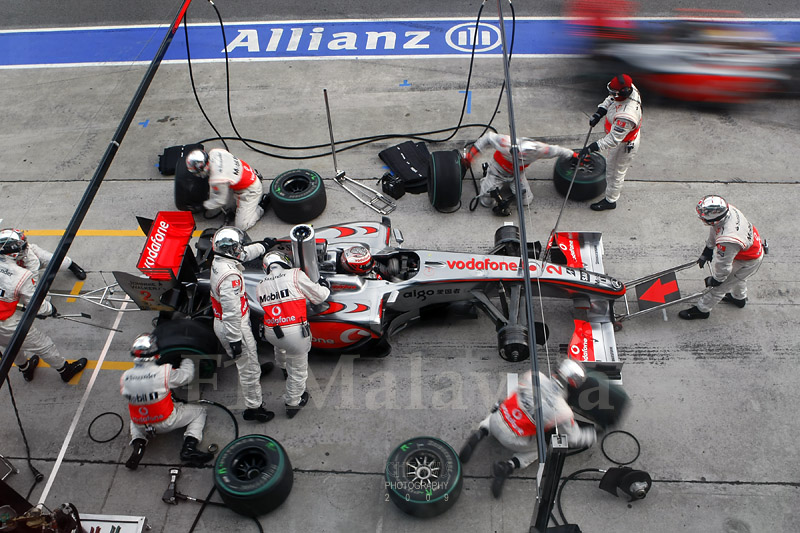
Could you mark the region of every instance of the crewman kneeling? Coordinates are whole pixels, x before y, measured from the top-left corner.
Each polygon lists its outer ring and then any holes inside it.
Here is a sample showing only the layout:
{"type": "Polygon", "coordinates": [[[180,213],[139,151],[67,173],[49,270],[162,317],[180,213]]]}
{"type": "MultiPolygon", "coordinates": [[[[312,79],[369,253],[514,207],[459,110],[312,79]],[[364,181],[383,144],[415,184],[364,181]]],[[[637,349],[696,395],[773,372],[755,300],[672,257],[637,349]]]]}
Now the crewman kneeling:
{"type": "Polygon", "coordinates": [[[125,466],[131,470],[135,470],[144,454],[148,435],[168,432],[185,426],[183,446],[180,453],[181,460],[196,465],[204,464],[213,459],[213,453],[198,451],[197,446],[202,439],[206,416],[206,408],[202,405],[183,403],[174,404],[170,388],[187,385],[194,377],[194,361],[185,357],[177,369],[170,364],[159,365],[157,361],[160,356],[156,338],[151,334],[142,334],[136,338],[132,346],[131,353],[134,359],[134,367],[124,372],[120,381],[121,393],[129,402],[131,444],[133,451],[125,466]]]}

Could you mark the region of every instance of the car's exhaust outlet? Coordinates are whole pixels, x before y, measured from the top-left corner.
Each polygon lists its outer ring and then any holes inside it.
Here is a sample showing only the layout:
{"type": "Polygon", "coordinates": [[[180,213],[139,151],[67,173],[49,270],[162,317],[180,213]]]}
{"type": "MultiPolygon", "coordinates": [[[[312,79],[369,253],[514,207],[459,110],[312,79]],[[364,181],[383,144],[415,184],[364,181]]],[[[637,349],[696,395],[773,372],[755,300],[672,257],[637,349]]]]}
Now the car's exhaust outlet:
{"type": "Polygon", "coordinates": [[[294,266],[302,269],[312,281],[316,282],[320,279],[317,255],[315,234],[313,229],[310,225],[304,224],[300,224],[293,227],[290,233],[293,254],[294,266]]]}

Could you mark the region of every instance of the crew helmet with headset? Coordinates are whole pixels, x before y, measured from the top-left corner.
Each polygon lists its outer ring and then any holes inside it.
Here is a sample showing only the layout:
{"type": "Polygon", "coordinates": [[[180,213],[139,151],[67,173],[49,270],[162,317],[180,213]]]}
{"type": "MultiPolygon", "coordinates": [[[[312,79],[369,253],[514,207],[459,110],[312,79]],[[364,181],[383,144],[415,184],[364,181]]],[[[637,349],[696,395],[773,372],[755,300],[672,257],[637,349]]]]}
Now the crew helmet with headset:
{"type": "Polygon", "coordinates": [[[286,269],[292,268],[292,262],[288,255],[280,251],[272,251],[265,255],[262,261],[263,270],[269,275],[272,266],[276,265],[286,269]]]}
{"type": "Polygon", "coordinates": [[[203,150],[194,150],[186,156],[186,166],[190,173],[197,175],[205,173],[208,169],[209,159],[208,154],[203,150]]]}
{"type": "Polygon", "coordinates": [[[706,225],[713,225],[725,218],[728,214],[729,210],[729,205],[725,199],[716,195],[707,195],[700,200],[696,206],[696,210],[699,217],[706,225]]]}
{"type": "Polygon", "coordinates": [[[0,233],[0,254],[9,256],[15,258],[26,249],[28,243],[25,235],[23,231],[15,229],[3,229],[0,233]]]}
{"type": "Polygon", "coordinates": [[[227,256],[236,259],[240,259],[243,252],[243,246],[245,238],[244,232],[238,228],[230,226],[226,226],[219,229],[212,238],[212,250],[217,254],[227,256]]]}
{"type": "Polygon", "coordinates": [[[630,76],[626,74],[617,74],[607,85],[607,89],[610,95],[617,101],[622,101],[628,98],[633,93],[633,82],[630,76]]]}
{"type": "Polygon", "coordinates": [[[574,360],[568,358],[561,361],[557,369],[553,372],[553,376],[559,383],[562,387],[567,388],[577,389],[586,381],[586,373],[582,364],[574,360]]]}
{"type": "Polygon", "coordinates": [[[131,349],[131,356],[142,361],[154,360],[159,354],[159,350],[156,338],[152,333],[142,333],[133,342],[131,349]]]}

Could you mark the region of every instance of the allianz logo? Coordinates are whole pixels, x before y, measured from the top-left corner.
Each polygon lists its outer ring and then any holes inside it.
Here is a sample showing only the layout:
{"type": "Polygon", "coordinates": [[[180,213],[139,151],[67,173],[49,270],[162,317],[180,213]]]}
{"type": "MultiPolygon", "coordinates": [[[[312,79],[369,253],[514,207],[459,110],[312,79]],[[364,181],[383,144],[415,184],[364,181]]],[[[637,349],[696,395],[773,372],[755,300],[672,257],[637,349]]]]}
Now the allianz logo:
{"type": "Polygon", "coordinates": [[[487,52],[495,49],[501,45],[501,35],[498,27],[487,23],[480,23],[477,29],[474,21],[451,26],[444,34],[444,43],[442,43],[442,34],[425,29],[411,30],[406,24],[401,31],[369,29],[358,31],[336,31],[345,26],[341,23],[330,26],[300,27],[279,27],[252,29],[240,29],[225,48],[228,53],[243,49],[250,53],[316,52],[321,51],[352,52],[403,50],[431,50],[435,52],[444,52],[442,44],[460,52],[471,53],[474,42],[476,53],[487,52]]]}

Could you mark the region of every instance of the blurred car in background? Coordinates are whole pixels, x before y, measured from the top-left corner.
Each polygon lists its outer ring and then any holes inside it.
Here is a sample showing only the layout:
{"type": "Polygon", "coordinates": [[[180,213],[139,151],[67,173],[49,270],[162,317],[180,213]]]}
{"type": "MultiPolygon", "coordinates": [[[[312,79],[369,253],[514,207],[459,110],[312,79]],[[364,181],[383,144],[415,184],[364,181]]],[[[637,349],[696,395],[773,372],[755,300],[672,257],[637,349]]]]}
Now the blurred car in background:
{"type": "Polygon", "coordinates": [[[570,30],[583,38],[586,52],[591,58],[598,75],[608,77],[621,72],[631,75],[638,87],[646,93],[689,102],[728,104],[782,95],[800,95],[800,43],[778,42],[764,25],[728,20],[700,19],[665,21],[631,19],[635,6],[632,2],[618,1],[599,5],[581,0],[569,5],[570,30]]]}

